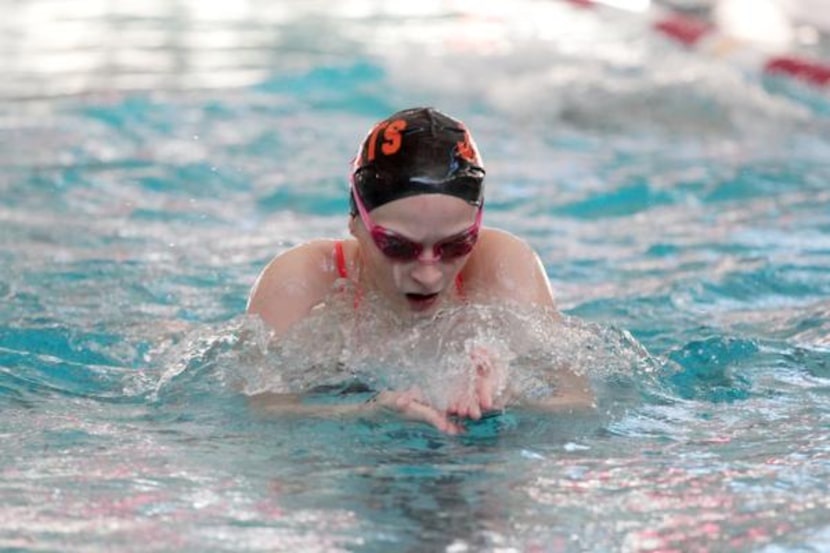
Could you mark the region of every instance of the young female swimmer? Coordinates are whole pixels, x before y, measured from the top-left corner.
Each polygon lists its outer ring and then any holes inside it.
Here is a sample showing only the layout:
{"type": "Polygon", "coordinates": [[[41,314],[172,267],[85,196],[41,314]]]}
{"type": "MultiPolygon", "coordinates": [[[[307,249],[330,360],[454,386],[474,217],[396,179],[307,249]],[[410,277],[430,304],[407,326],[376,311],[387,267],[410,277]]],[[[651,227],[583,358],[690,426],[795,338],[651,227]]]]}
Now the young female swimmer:
{"type": "MultiPolygon", "coordinates": [[[[444,306],[462,303],[497,303],[554,308],[554,300],[548,280],[537,254],[523,241],[500,229],[482,227],[485,170],[473,139],[464,124],[433,108],[411,108],[394,114],[372,127],[352,163],[349,228],[352,240],[315,240],[291,249],[273,259],[257,279],[248,302],[248,313],[259,315],[279,336],[329,297],[338,278],[353,280],[356,306],[369,293],[381,296],[387,308],[404,315],[429,317],[444,306]]],[[[479,419],[483,412],[504,407],[500,394],[505,372],[482,351],[474,354],[475,384],[459,391],[443,411],[428,404],[418,390],[382,391],[371,404],[396,410],[408,418],[424,421],[451,435],[463,431],[459,418],[479,419]]],[[[569,372],[558,381],[558,393],[543,403],[546,408],[569,409],[592,406],[593,397],[586,379],[569,372]]],[[[275,402],[272,398],[260,400],[271,408],[303,409],[297,402],[275,402]]]]}

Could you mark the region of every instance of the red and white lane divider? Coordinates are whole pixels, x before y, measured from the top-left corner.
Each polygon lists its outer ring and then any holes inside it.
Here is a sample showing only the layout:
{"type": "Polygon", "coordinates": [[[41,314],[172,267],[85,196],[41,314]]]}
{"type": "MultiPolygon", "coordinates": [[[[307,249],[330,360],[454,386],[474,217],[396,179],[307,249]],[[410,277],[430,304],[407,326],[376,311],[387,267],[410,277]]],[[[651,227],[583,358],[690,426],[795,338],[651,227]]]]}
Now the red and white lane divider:
{"type": "MultiPolygon", "coordinates": [[[[767,74],[791,78],[813,86],[830,89],[830,63],[789,53],[768,55],[756,50],[738,40],[723,34],[714,24],[706,20],[682,13],[651,8],[646,12],[654,31],[684,46],[712,53],[723,58],[733,58],[744,63],[756,64],[757,69],[767,74]]],[[[564,0],[568,3],[580,8],[594,8],[607,7],[601,0],[564,0]]]]}

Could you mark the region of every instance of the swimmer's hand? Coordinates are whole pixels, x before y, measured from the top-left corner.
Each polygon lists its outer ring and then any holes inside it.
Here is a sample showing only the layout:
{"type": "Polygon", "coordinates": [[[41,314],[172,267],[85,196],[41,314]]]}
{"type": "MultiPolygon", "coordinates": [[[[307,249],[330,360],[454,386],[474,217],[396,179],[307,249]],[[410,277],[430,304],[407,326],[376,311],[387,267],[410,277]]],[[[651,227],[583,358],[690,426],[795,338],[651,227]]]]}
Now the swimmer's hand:
{"type": "Polygon", "coordinates": [[[419,389],[414,388],[404,391],[381,391],[371,402],[377,405],[395,411],[410,420],[424,422],[433,426],[442,432],[452,435],[456,435],[464,432],[464,427],[450,420],[448,414],[440,411],[427,403],[419,389]]]}
{"type": "Polygon", "coordinates": [[[490,411],[503,410],[506,402],[506,367],[495,361],[492,355],[484,348],[477,348],[470,354],[474,369],[473,383],[465,385],[449,403],[447,410],[448,415],[479,420],[483,414],[490,411]]]}

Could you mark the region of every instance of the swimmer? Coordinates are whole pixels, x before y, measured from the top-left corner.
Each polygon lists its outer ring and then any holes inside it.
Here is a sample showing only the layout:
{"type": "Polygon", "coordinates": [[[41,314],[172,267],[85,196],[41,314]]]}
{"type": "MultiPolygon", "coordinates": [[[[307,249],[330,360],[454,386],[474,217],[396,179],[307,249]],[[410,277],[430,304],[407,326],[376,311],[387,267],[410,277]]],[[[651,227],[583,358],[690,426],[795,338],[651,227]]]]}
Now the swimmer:
{"type": "MultiPolygon", "coordinates": [[[[381,299],[385,308],[404,318],[430,317],[444,307],[462,304],[508,304],[548,308],[556,314],[552,291],[540,259],[526,242],[505,231],[482,226],[485,202],[484,187],[485,169],[473,138],[463,123],[433,108],[412,108],[395,113],[371,128],[351,165],[349,230],[352,239],[311,241],[284,252],[269,263],[256,280],[246,310],[262,318],[278,336],[309,315],[314,307],[324,303],[341,278],[353,283],[355,307],[370,294],[381,299]]],[[[503,408],[506,368],[489,358],[485,350],[471,355],[476,381],[453,396],[444,410],[430,405],[418,390],[382,390],[367,407],[378,406],[392,409],[411,419],[427,422],[446,432],[457,433],[464,429],[458,420],[479,418],[486,412],[503,408]]],[[[545,404],[552,408],[580,408],[592,405],[593,397],[584,378],[571,374],[563,376],[557,395],[545,404]]]]}

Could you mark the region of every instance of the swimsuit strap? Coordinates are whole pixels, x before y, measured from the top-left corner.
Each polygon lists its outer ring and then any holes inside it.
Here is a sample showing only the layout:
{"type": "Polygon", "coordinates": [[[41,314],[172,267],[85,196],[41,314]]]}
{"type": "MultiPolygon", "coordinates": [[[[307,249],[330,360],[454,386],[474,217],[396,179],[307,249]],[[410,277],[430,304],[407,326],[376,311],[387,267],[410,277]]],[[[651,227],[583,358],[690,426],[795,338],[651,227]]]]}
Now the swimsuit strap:
{"type": "MultiPolygon", "coordinates": [[[[348,278],[348,273],[346,260],[343,245],[343,241],[336,241],[334,248],[335,249],[334,254],[339,277],[344,278],[348,278]]],[[[356,290],[353,303],[356,310],[359,307],[362,296],[362,292],[359,286],[356,290]]]]}
{"type": "Polygon", "coordinates": [[[458,273],[455,279],[456,290],[459,296],[463,299],[465,298],[464,286],[463,281],[463,277],[461,273],[458,273]]]}
{"type": "Polygon", "coordinates": [[[343,241],[336,241],[335,244],[335,255],[336,263],[338,274],[341,278],[347,278],[348,274],[347,269],[345,256],[343,246],[343,241]]]}

